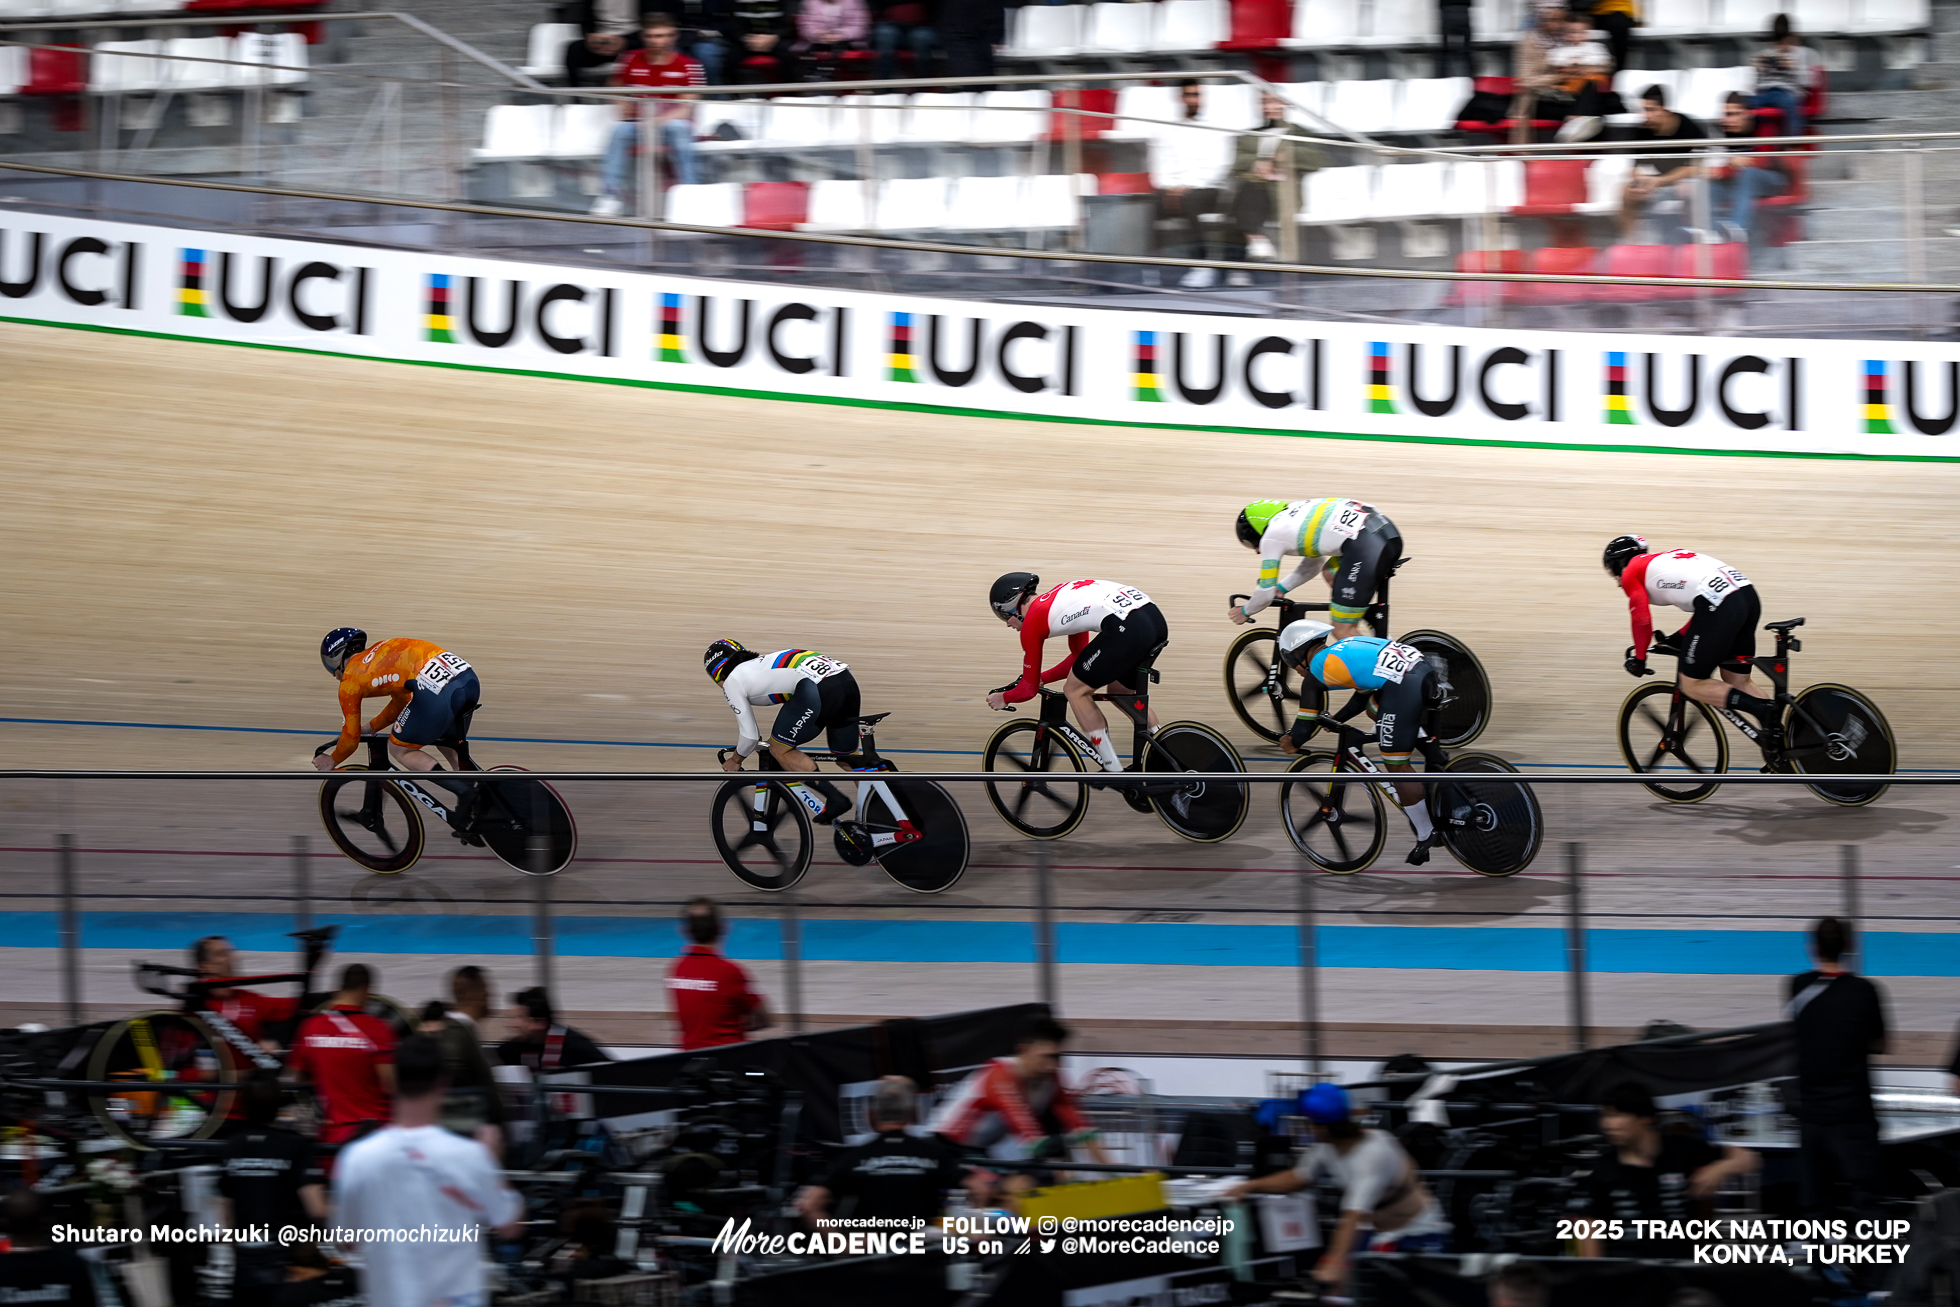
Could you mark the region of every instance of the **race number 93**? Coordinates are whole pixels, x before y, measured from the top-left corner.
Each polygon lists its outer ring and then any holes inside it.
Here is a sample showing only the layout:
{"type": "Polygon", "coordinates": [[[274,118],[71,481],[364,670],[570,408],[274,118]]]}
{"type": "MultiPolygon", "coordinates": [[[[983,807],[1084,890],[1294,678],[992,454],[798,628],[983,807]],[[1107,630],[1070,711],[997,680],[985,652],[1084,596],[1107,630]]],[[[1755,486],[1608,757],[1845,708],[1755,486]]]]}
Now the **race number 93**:
{"type": "Polygon", "coordinates": [[[1557,1222],[1557,1238],[1563,1241],[1567,1239],[1617,1241],[1624,1237],[1623,1222],[1615,1220],[1562,1219],[1557,1222]]]}

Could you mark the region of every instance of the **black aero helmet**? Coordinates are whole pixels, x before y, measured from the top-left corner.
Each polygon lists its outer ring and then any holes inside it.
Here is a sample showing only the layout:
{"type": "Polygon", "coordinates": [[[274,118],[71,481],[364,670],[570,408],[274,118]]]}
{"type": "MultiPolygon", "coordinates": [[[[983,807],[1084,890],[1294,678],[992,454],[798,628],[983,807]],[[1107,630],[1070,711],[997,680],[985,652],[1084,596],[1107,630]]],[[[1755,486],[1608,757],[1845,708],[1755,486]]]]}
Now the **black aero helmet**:
{"type": "Polygon", "coordinates": [[[708,646],[703,657],[704,671],[716,683],[721,683],[735,666],[760,656],[735,641],[727,639],[718,639],[708,646]]]}
{"type": "Polygon", "coordinates": [[[1647,551],[1647,541],[1642,537],[1635,535],[1621,535],[1613,539],[1605,548],[1603,558],[1604,567],[1610,575],[1618,579],[1631,561],[1647,551]]]}
{"type": "Polygon", "coordinates": [[[997,617],[1004,621],[1014,617],[1024,599],[1036,590],[1039,584],[1038,575],[1026,572],[1010,572],[999,577],[992,585],[989,597],[990,607],[997,617]]]}
{"type": "Polygon", "coordinates": [[[332,629],[322,640],[320,651],[321,661],[328,673],[337,679],[341,677],[349,659],[367,648],[368,637],[364,631],[350,627],[332,629]]]}

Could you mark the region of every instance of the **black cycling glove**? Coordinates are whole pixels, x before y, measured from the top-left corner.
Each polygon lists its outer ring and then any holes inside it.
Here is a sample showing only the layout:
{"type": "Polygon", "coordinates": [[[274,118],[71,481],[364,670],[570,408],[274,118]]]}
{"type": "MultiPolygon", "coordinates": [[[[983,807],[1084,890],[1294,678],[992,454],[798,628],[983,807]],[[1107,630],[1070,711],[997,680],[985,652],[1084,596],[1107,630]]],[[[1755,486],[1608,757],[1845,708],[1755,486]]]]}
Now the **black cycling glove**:
{"type": "Polygon", "coordinates": [[[1628,656],[1623,665],[1628,674],[1637,678],[1654,675],[1654,671],[1646,666],[1646,659],[1628,656]]]}

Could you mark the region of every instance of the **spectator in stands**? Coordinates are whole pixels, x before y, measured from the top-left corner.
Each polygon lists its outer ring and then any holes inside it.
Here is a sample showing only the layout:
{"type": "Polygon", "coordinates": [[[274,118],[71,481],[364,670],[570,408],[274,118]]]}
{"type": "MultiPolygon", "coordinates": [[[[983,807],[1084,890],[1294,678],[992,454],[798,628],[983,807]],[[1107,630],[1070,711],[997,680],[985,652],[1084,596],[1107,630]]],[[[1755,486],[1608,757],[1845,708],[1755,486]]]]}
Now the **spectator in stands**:
{"type": "Polygon", "coordinates": [[[936,1223],[943,1213],[945,1193],[961,1186],[966,1170],[956,1149],[939,1135],[914,1135],[909,1131],[916,1118],[916,1087],[902,1075],[882,1078],[872,1095],[868,1114],[873,1140],[841,1152],[796,1199],[797,1210],[813,1221],[826,1218],[841,1204],[839,1214],[862,1222],[868,1219],[894,1221],[910,1218],[936,1223]]]}
{"type": "MultiPolygon", "coordinates": [[[[1636,0],[1591,0],[1589,16],[1591,28],[1606,33],[1612,72],[1617,73],[1626,67],[1632,31],[1640,23],[1636,0]]],[[[1583,0],[1574,5],[1575,12],[1583,12],[1583,0]]]]}
{"type": "Polygon", "coordinates": [[[1811,951],[1815,968],[1790,979],[1785,1014],[1793,1024],[1796,1045],[1801,1201],[1806,1216],[1822,1216],[1839,1207],[1837,1188],[1840,1181],[1849,1188],[1849,1207],[1862,1214],[1870,1211],[1882,1188],[1879,1130],[1871,1095],[1870,1056],[1887,1050],[1888,1030],[1883,990],[1869,979],[1853,974],[1843,962],[1852,945],[1850,927],[1836,917],[1823,917],[1812,928],[1811,951]]]}
{"type": "MultiPolygon", "coordinates": [[[[271,1050],[279,1046],[280,1027],[296,1015],[298,999],[290,997],[270,997],[248,989],[226,986],[204,990],[203,1008],[228,1020],[248,1038],[271,1050]]],[[[190,947],[191,963],[201,978],[212,979],[239,976],[238,956],[228,937],[214,935],[200,938],[190,947]]]]}
{"type": "Polygon", "coordinates": [[[502,1101],[475,1028],[449,1016],[440,1000],[432,1000],[424,1009],[418,1031],[437,1040],[443,1052],[445,1076],[449,1087],[444,1123],[465,1133],[476,1133],[479,1127],[488,1126],[499,1131],[497,1140],[484,1139],[493,1152],[501,1154],[502,1101]]]}
{"type": "Polygon", "coordinates": [[[1562,122],[1555,138],[1562,142],[1578,142],[1595,138],[1604,125],[1599,98],[1611,88],[1611,59],[1606,47],[1591,39],[1591,24],[1588,18],[1569,16],[1547,23],[1548,32],[1556,32],[1558,37],[1545,48],[1543,70],[1535,75],[1531,84],[1538,100],[1533,116],[1562,122]]]}
{"type": "Polygon", "coordinates": [[[796,21],[799,39],[793,48],[799,59],[805,80],[828,80],[835,76],[840,57],[848,51],[865,49],[870,29],[870,14],[864,0],[800,0],[796,21]]]}
{"type": "MultiPolygon", "coordinates": [[[[1216,130],[1170,128],[1159,129],[1151,143],[1150,157],[1153,181],[1157,189],[1160,246],[1164,252],[1184,257],[1218,257],[1203,234],[1202,215],[1219,213],[1231,158],[1220,148],[1226,139],[1216,130]]],[[[1204,89],[1198,79],[1185,79],[1179,83],[1180,124],[1209,124],[1204,113],[1204,89]]],[[[1206,289],[1216,283],[1216,269],[1192,268],[1179,283],[1189,289],[1206,289]]]]}
{"type": "Polygon", "coordinates": [[[1471,0],[1439,0],[1439,25],[1440,41],[1435,61],[1435,77],[1475,76],[1475,60],[1471,0]]]}
{"type": "Polygon", "coordinates": [[[1709,139],[1706,131],[1695,119],[1668,109],[1666,88],[1657,84],[1647,87],[1640,96],[1644,123],[1635,133],[1635,139],[1667,143],[1642,153],[1623,189],[1621,207],[1621,240],[1630,240],[1644,207],[1669,193],[1686,203],[1687,191],[1697,177],[1694,143],[1709,139]]]}
{"type": "Polygon", "coordinates": [[[1300,177],[1326,166],[1326,156],[1312,141],[1286,138],[1313,134],[1309,129],[1290,122],[1286,116],[1289,106],[1278,95],[1264,94],[1261,98],[1263,122],[1255,131],[1237,136],[1231,173],[1235,187],[1232,204],[1235,226],[1244,239],[1248,260],[1270,260],[1278,257],[1278,251],[1266,231],[1277,215],[1282,184],[1298,188],[1300,177]]]}
{"type": "Polygon", "coordinates": [[[474,1037],[482,1041],[481,1023],[487,1019],[492,1006],[491,983],[489,973],[482,967],[472,964],[455,969],[450,975],[451,1002],[445,1013],[449,1018],[466,1026],[474,1037]]]}
{"type": "MultiPolygon", "coordinates": [[[[1765,152],[1769,147],[1731,148],[1709,167],[1710,203],[1717,229],[1728,241],[1754,241],[1753,219],[1757,200],[1789,191],[1790,179],[1779,156],[1765,152]]],[[[1730,92],[1725,101],[1721,134],[1726,141],[1745,140],[1759,135],[1759,123],[1742,94],[1730,92]]]]}
{"type": "Polygon", "coordinates": [[[1347,1093],[1339,1085],[1321,1082],[1301,1096],[1302,1113],[1312,1124],[1315,1143],[1302,1152],[1296,1166],[1238,1184],[1231,1197],[1261,1193],[1284,1194],[1310,1188],[1323,1173],[1342,1187],[1341,1216],[1312,1275],[1325,1286],[1346,1281],[1357,1246],[1372,1251],[1422,1252],[1446,1250],[1452,1226],[1421,1177],[1416,1163],[1393,1135],[1355,1122],[1347,1093]]]}
{"type": "Polygon", "coordinates": [[[1514,1262],[1492,1273],[1487,1281],[1488,1307],[1549,1307],[1549,1288],[1543,1270],[1533,1263],[1514,1262]]]}
{"type": "Polygon", "coordinates": [[[1781,109],[1785,125],[1782,135],[1799,136],[1807,134],[1803,108],[1814,81],[1820,60],[1816,53],[1801,43],[1788,14],[1779,14],[1773,19],[1769,44],[1758,51],[1752,60],[1756,75],[1756,90],[1751,102],[1752,107],[1781,109]]]}
{"type": "Polygon", "coordinates": [[[341,1144],[364,1135],[388,1120],[394,1088],[393,1056],[396,1039],[392,1026],[365,1010],[373,986],[373,973],[367,965],[356,963],[342,967],[337,993],[327,1008],[306,1018],[299,1026],[285,1069],[296,1081],[310,1083],[323,1120],[317,1139],[323,1144],[341,1144]]]}
{"type": "Polygon", "coordinates": [[[440,1126],[445,1087],[442,1050],[431,1037],[416,1035],[404,1040],[396,1056],[400,1091],[390,1124],[347,1148],[339,1158],[334,1181],[335,1225],[353,1231],[471,1230],[473,1236],[446,1241],[378,1238],[356,1242],[362,1263],[362,1286],[368,1307],[424,1307],[433,1303],[479,1304],[488,1302],[485,1226],[507,1239],[518,1235],[524,1204],[506,1185],[494,1157],[481,1143],[458,1136],[440,1126]]]}
{"type": "Polygon", "coordinates": [[[794,80],[787,60],[790,11],[786,0],[734,0],[735,28],[741,45],[738,81],[750,84],[771,84],[794,80]]]}
{"type": "Polygon", "coordinates": [[[1006,39],[1006,6],[1003,0],[954,0],[941,9],[939,32],[946,59],[948,76],[991,76],[995,70],[995,55],[1006,39]]]}
{"type": "Polygon", "coordinates": [[[95,1307],[99,1300],[90,1266],[71,1246],[56,1246],[53,1241],[53,1225],[42,1196],[24,1184],[8,1194],[0,1210],[9,1250],[0,1256],[0,1303],[34,1304],[49,1307],[95,1307]]]}
{"type": "Polygon", "coordinates": [[[937,40],[933,0],[898,0],[877,5],[871,40],[877,57],[874,77],[887,80],[897,77],[897,52],[901,47],[909,49],[914,57],[912,77],[932,76],[932,53],[937,40]]]}
{"type": "Polygon", "coordinates": [[[763,997],[754,990],[744,969],[724,956],[720,949],[726,926],[713,899],[698,896],[687,903],[682,918],[682,929],[691,942],[670,968],[667,984],[683,1051],[744,1042],[749,1031],[766,1027],[771,1021],[763,997]]]}
{"type": "Polygon", "coordinates": [[[1525,15],[1513,53],[1514,91],[1510,114],[1513,125],[1511,139],[1516,144],[1529,143],[1540,89],[1550,85],[1552,74],[1548,60],[1552,47],[1562,41],[1566,11],[1561,0],[1534,0],[1526,6],[1525,15]]]}
{"type": "Polygon", "coordinates": [[[679,29],[678,49],[701,64],[708,84],[720,85],[728,81],[728,63],[734,43],[732,35],[734,19],[729,0],[681,0],[674,13],[679,29]]]}
{"type": "Polygon", "coordinates": [[[585,1034],[556,1022],[554,1009],[544,987],[533,987],[513,996],[510,1020],[517,1034],[498,1047],[499,1062],[508,1066],[522,1065],[534,1071],[547,1071],[614,1060],[585,1034]]]}
{"type": "MultiPolygon", "coordinates": [[[[254,1074],[239,1092],[246,1128],[231,1136],[219,1161],[220,1220],[232,1228],[264,1224],[274,1228],[327,1224],[328,1213],[323,1179],[311,1142],[276,1124],[285,1091],[272,1074],[254,1074]]],[[[237,1307],[276,1307],[277,1292],[287,1281],[290,1258],[284,1241],[269,1240],[237,1245],[231,1301],[237,1307]]]]}
{"type": "MultiPolygon", "coordinates": [[[[625,57],[612,85],[668,88],[705,86],[706,80],[701,64],[677,51],[678,28],[669,14],[649,14],[642,29],[642,48],[625,57]]],[[[605,191],[590,211],[596,216],[615,216],[626,211],[626,198],[634,192],[631,164],[635,148],[641,141],[641,97],[620,98],[621,122],[615,127],[606,152],[602,172],[605,191]]],[[[699,178],[694,136],[694,95],[668,93],[651,95],[655,140],[671,159],[670,178],[679,184],[697,185],[699,178]]]]}
{"type": "MultiPolygon", "coordinates": [[[[1708,1214],[1718,1190],[1730,1177],[1753,1173],[1760,1166],[1760,1156],[1748,1149],[1708,1142],[1698,1133],[1663,1132],[1658,1125],[1658,1109],[1646,1088],[1627,1081],[1602,1097],[1599,1120],[1606,1147],[1582,1183],[1572,1214],[1607,1220],[1648,1220],[1679,1221],[1708,1214]]],[[[1686,1260],[1689,1255],[1689,1241],[1631,1241],[1606,1244],[1593,1238],[1581,1241],[1582,1256],[1638,1256],[1686,1260]]]]}
{"type": "Polygon", "coordinates": [[[608,84],[617,73],[619,61],[629,52],[639,48],[640,41],[637,32],[629,36],[594,31],[569,44],[564,55],[567,84],[573,86],[588,86],[608,84]]]}

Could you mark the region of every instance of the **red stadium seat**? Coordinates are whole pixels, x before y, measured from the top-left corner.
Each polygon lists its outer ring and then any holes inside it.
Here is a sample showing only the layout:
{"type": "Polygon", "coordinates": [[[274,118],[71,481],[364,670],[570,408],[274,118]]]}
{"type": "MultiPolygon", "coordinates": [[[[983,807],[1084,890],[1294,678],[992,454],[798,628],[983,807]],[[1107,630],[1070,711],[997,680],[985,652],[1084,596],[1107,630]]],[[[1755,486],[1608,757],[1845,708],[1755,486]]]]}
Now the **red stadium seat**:
{"type": "Polygon", "coordinates": [[[1099,195],[1148,194],[1155,190],[1149,173],[1105,173],[1097,175],[1099,195]]]}
{"type": "MultiPolygon", "coordinates": [[[[1671,262],[1666,275],[1680,277],[1711,277],[1729,279],[1742,279],[1748,276],[1747,245],[1739,242],[1700,245],[1687,244],[1668,247],[1671,262]]],[[[1739,294],[1735,289],[1706,289],[1686,287],[1672,293],[1675,298],[1690,298],[1703,294],[1722,296],[1739,294]]]]}
{"type": "Polygon", "coordinates": [[[809,183],[791,181],[787,182],[759,182],[748,185],[743,192],[743,226],[763,230],[794,230],[808,219],[809,183]]]}
{"type": "MultiPolygon", "coordinates": [[[[1606,248],[1597,270],[1604,275],[1664,277],[1674,275],[1671,269],[1671,251],[1677,246],[1617,244],[1606,248]]],[[[1608,285],[1593,288],[1594,298],[1607,301],[1646,301],[1679,297],[1684,293],[1677,287],[1608,285]]]]}
{"type": "MultiPolygon", "coordinates": [[[[1525,268],[1524,252],[1519,248],[1494,250],[1463,250],[1456,255],[1455,270],[1462,272],[1523,272],[1525,268]]],[[[1443,302],[1445,307],[1476,305],[1492,306],[1515,290],[1520,283],[1469,283],[1455,283],[1443,302]]]]}
{"type": "MultiPolygon", "coordinates": [[[[1080,113],[1051,113],[1047,140],[1098,139],[1108,132],[1113,124],[1111,119],[1086,116],[1080,113]]],[[[1117,107],[1117,91],[1115,87],[1085,88],[1053,91],[1052,102],[1055,109],[1078,109],[1094,114],[1114,114],[1117,107]]]]}
{"type": "Polygon", "coordinates": [[[1581,159],[1553,159],[1549,160],[1526,160],[1525,165],[1524,203],[1510,210],[1514,216],[1553,217],[1571,215],[1588,199],[1587,174],[1588,161],[1581,159]]]}
{"type": "Polygon", "coordinates": [[[1275,48],[1292,35],[1293,15],[1290,0],[1231,0],[1231,29],[1229,38],[1218,46],[1222,50],[1249,51],[1275,48]]]}
{"type": "Polygon", "coordinates": [[[88,54],[83,50],[34,48],[29,51],[29,77],[21,92],[32,95],[71,95],[86,91],[88,84],[88,54]]]}
{"type": "MultiPolygon", "coordinates": [[[[1543,274],[1585,274],[1594,272],[1598,251],[1589,247],[1552,246],[1531,251],[1527,261],[1527,271],[1543,274]]],[[[1507,283],[1508,291],[1506,298],[1511,302],[1538,303],[1559,303],[1588,300],[1596,297],[1599,287],[1579,284],[1540,283],[1507,283]]]]}
{"type": "Polygon", "coordinates": [[[1784,246],[1803,238],[1802,207],[1809,201],[1808,178],[1809,161],[1803,157],[1785,156],[1779,162],[1791,178],[1791,187],[1785,194],[1763,198],[1756,203],[1756,221],[1761,225],[1764,242],[1772,246],[1784,246]]]}

